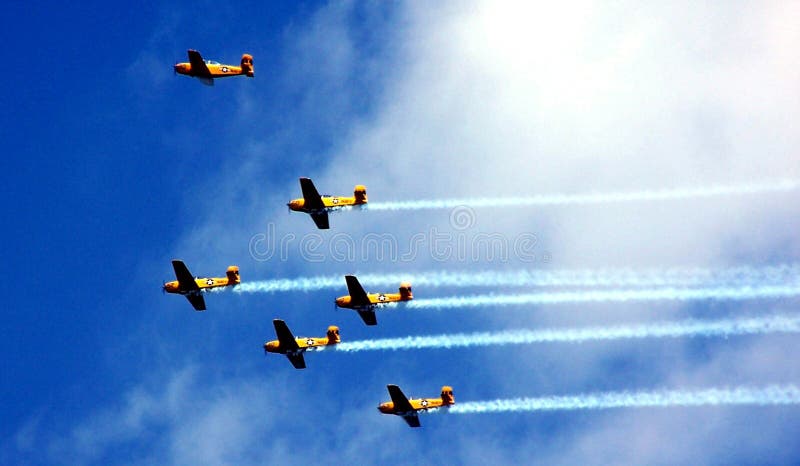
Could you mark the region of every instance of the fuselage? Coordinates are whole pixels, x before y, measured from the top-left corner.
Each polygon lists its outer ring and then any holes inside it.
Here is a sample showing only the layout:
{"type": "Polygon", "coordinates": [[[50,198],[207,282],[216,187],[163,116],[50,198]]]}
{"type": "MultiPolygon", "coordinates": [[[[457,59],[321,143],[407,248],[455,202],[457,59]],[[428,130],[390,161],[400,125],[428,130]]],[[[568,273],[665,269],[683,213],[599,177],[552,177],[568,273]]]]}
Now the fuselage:
{"type": "Polygon", "coordinates": [[[301,352],[327,346],[334,345],[340,343],[339,329],[335,325],[328,328],[327,337],[294,337],[299,348],[291,350],[281,347],[280,340],[275,340],[269,341],[264,344],[264,351],[271,353],[285,354],[291,352],[301,352]]]}
{"type": "MultiPolygon", "coordinates": [[[[409,399],[409,403],[413,409],[413,412],[453,405],[455,402],[450,389],[450,395],[444,395],[438,398],[431,398],[409,399]]],[[[379,411],[384,414],[406,415],[412,413],[401,412],[397,411],[392,401],[381,403],[378,407],[379,411]]]]}
{"type": "MultiPolygon", "coordinates": [[[[194,280],[201,292],[215,288],[230,286],[234,286],[240,283],[238,275],[233,279],[226,277],[195,278],[194,280]]],[[[177,280],[164,283],[164,290],[168,293],[172,293],[185,295],[197,293],[197,290],[188,290],[180,287],[180,283],[177,280]]]]}
{"type": "Polygon", "coordinates": [[[338,208],[362,205],[367,203],[366,201],[360,202],[354,197],[320,196],[324,207],[321,209],[309,209],[305,207],[305,199],[301,198],[292,200],[287,204],[290,209],[294,211],[308,213],[314,213],[322,211],[330,211],[335,210],[338,208]]]}
{"type": "Polygon", "coordinates": [[[373,308],[378,305],[412,300],[413,296],[410,292],[406,295],[399,293],[368,293],[367,296],[370,302],[368,305],[352,304],[352,299],[350,295],[343,296],[336,298],[335,302],[338,307],[353,309],[364,309],[373,308]]]}
{"type": "MultiPolygon", "coordinates": [[[[220,64],[212,62],[206,62],[206,66],[211,74],[209,77],[215,78],[244,75],[248,74],[241,66],[220,64]]],[[[185,62],[183,63],[178,63],[174,65],[174,70],[179,74],[190,76],[207,76],[204,74],[199,74],[193,71],[191,63],[185,62]]]]}

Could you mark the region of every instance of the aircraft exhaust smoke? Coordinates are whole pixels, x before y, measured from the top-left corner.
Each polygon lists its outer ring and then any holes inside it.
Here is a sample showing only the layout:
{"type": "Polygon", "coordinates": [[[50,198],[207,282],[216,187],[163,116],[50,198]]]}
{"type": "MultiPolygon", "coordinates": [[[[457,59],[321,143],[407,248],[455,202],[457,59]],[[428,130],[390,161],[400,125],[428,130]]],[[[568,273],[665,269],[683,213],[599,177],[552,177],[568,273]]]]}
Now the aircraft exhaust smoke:
{"type": "Polygon", "coordinates": [[[335,347],[337,351],[351,352],[389,350],[445,349],[497,345],[527,344],[560,342],[577,343],[606,340],[629,339],[732,336],[777,333],[800,333],[800,316],[785,316],[777,315],[769,317],[716,320],[687,320],[675,322],[666,321],[639,325],[627,325],[596,327],[530,330],[448,334],[342,342],[335,347]]]}
{"type": "MultiPolygon", "coordinates": [[[[465,272],[455,272],[441,271],[414,273],[410,275],[390,274],[356,274],[363,283],[367,283],[372,288],[396,287],[400,282],[409,281],[418,289],[441,287],[578,287],[610,287],[614,286],[647,287],[673,286],[678,287],[718,285],[780,284],[800,281],[800,264],[784,264],[775,266],[753,267],[745,266],[725,268],[693,268],[641,269],[619,268],[497,271],[465,272]]],[[[343,275],[330,275],[245,282],[237,286],[233,291],[247,293],[308,292],[326,289],[345,289],[343,275]]]]}
{"type": "Polygon", "coordinates": [[[786,285],[692,288],[683,288],[669,287],[646,289],[584,290],[515,294],[494,294],[417,299],[404,303],[408,309],[437,309],[490,306],[503,306],[533,304],[586,303],[644,301],[734,300],[743,300],[800,296],[800,284],[786,285]]]}
{"type": "Polygon", "coordinates": [[[521,197],[493,198],[469,198],[434,200],[371,202],[365,207],[369,210],[402,210],[447,209],[463,206],[468,206],[473,208],[486,207],[548,206],[557,205],[575,205],[674,200],[732,195],[741,195],[791,191],[800,188],[800,180],[786,179],[768,183],[736,185],[722,185],[694,188],[682,188],[625,192],[570,194],[556,194],[521,197]]]}
{"type": "Polygon", "coordinates": [[[751,405],[760,406],[783,405],[800,405],[800,388],[792,385],[772,385],[760,388],[745,387],[727,388],[713,388],[701,390],[663,390],[655,391],[590,393],[571,396],[554,396],[530,398],[503,399],[458,403],[442,411],[461,414],[511,412],[527,412],[565,410],[590,410],[620,408],[679,407],[751,405]]]}

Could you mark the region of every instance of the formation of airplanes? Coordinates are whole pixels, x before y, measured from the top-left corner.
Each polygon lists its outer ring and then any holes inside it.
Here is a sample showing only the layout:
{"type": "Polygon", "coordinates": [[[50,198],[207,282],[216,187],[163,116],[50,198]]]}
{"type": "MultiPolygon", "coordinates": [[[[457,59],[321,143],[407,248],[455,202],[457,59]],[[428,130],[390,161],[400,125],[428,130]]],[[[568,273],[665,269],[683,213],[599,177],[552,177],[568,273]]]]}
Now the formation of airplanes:
{"type": "MultiPolygon", "coordinates": [[[[360,207],[368,203],[366,187],[360,184],[355,186],[352,197],[346,196],[320,195],[310,178],[299,178],[303,198],[289,200],[287,204],[289,210],[309,214],[318,229],[326,230],[330,228],[328,213],[346,208],[360,207]]],[[[194,277],[182,260],[174,259],[172,264],[176,280],[163,283],[163,292],[184,295],[196,311],[206,311],[206,304],[203,294],[212,290],[235,286],[241,283],[239,267],[233,264],[227,268],[225,277],[194,277]]],[[[305,353],[336,345],[341,342],[339,327],[330,324],[324,337],[296,337],[282,319],[274,319],[273,324],[277,339],[263,343],[264,353],[283,354],[296,369],[306,369],[305,353]]],[[[367,326],[378,325],[374,309],[386,304],[413,300],[412,285],[407,282],[401,282],[397,293],[367,293],[354,275],[345,275],[348,294],[334,299],[337,307],[355,310],[367,326]]],[[[391,384],[387,386],[391,400],[380,404],[378,408],[380,413],[401,416],[410,427],[420,427],[419,413],[432,409],[446,408],[455,403],[452,386],[442,386],[440,397],[412,399],[406,397],[398,386],[391,384]]],[[[243,53],[239,66],[222,64],[204,59],[197,50],[187,50],[189,61],[173,65],[175,73],[196,78],[204,84],[213,86],[216,78],[235,76],[254,77],[253,56],[243,53]]]]}

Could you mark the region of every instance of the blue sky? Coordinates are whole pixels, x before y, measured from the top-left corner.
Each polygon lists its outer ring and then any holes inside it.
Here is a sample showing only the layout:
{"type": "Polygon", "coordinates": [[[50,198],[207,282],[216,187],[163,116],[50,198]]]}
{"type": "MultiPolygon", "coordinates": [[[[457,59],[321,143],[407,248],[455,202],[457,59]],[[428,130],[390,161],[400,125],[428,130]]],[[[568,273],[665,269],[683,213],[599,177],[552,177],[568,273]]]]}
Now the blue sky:
{"type": "MultiPolygon", "coordinates": [[[[446,416],[426,416],[417,432],[375,410],[391,382],[416,396],[435,396],[442,385],[453,384],[457,401],[604,391],[798,383],[800,347],[792,335],[633,341],[354,354],[330,352],[307,355],[308,370],[296,372],[283,357],[264,357],[260,345],[273,337],[272,318],[283,318],[298,335],[322,335],[328,324],[339,324],[344,340],[513,328],[568,327],[793,311],[796,299],[727,303],[618,303],[379,313],[379,327],[367,328],[352,313],[332,310],[340,290],[274,294],[215,294],[207,297],[209,311],[196,314],[182,298],[160,293],[161,281],[173,279],[169,260],[181,257],[196,275],[219,275],[231,264],[239,264],[243,281],[356,272],[413,274],[428,271],[763,265],[797,262],[797,192],[656,203],[514,209],[476,209],[467,235],[493,232],[512,239],[528,233],[537,236],[537,261],[438,260],[423,249],[413,260],[393,261],[360,256],[354,261],[306,261],[299,246],[315,232],[310,218],[285,212],[285,202],[299,195],[298,176],[312,176],[320,191],[346,195],[356,183],[366,183],[371,201],[652,189],[798,178],[798,31],[796,5],[599,4],[584,1],[563,7],[507,3],[345,2],[142,3],[134,10],[107,3],[4,6],[1,57],[16,69],[1,77],[5,261],[2,351],[0,462],[12,464],[234,464],[318,460],[332,455],[350,463],[477,463],[518,461],[552,463],[796,463],[797,409],[733,407],[446,416]],[[256,78],[227,78],[212,88],[172,73],[171,64],[185,59],[186,48],[197,48],[209,59],[236,64],[244,51],[254,55],[256,78]],[[278,238],[296,235],[286,259],[256,260],[250,242],[271,223],[278,238]]],[[[433,230],[457,235],[448,210],[411,212],[349,212],[331,216],[332,231],[320,234],[326,248],[339,233],[361,245],[366,235],[391,233],[400,246],[433,230]]],[[[414,288],[417,298],[491,291],[473,288],[414,288]]]]}

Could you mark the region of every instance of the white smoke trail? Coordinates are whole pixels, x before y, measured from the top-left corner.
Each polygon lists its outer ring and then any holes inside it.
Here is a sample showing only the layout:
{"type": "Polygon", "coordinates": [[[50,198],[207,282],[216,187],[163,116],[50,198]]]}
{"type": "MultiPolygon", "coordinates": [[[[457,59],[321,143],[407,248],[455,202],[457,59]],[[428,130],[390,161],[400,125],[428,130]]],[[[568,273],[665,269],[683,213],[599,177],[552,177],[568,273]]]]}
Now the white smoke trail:
{"type": "Polygon", "coordinates": [[[517,330],[511,331],[449,334],[343,342],[334,347],[339,351],[350,352],[384,350],[404,350],[433,348],[446,349],[464,347],[561,342],[577,343],[589,341],[624,339],[731,336],[773,333],[800,333],[800,316],[783,316],[777,315],[769,317],[716,320],[711,321],[691,320],[676,322],[662,322],[640,325],[531,330],[517,330]]]}
{"type": "MultiPolygon", "coordinates": [[[[635,287],[727,285],[777,284],[800,281],[800,264],[779,264],[781,265],[759,267],[743,266],[724,268],[696,268],[692,267],[659,269],[606,268],[602,269],[580,269],[452,272],[446,271],[425,272],[402,275],[398,274],[358,274],[359,280],[370,287],[397,287],[401,281],[410,281],[414,286],[422,288],[447,287],[593,287],[626,286],[635,287]]],[[[345,289],[344,279],[342,275],[303,277],[245,282],[233,289],[238,292],[251,293],[257,292],[270,293],[299,291],[306,292],[328,289],[345,289]]]]}
{"type": "Polygon", "coordinates": [[[789,285],[694,288],[678,288],[672,287],[644,289],[562,291],[521,294],[497,294],[456,296],[441,298],[418,299],[405,303],[408,309],[442,309],[449,308],[535,304],[585,303],[670,300],[675,301],[702,300],[741,300],[800,296],[800,284],[789,285]]]}
{"type": "Polygon", "coordinates": [[[620,408],[667,407],[681,407],[735,405],[755,405],[759,406],[780,405],[800,405],[800,388],[792,385],[772,385],[759,388],[747,387],[725,388],[714,388],[694,391],[682,390],[663,390],[655,391],[591,393],[572,396],[555,396],[531,398],[501,399],[484,401],[457,403],[444,412],[464,414],[510,412],[528,412],[562,410],[588,410],[620,408]]]}
{"type": "Polygon", "coordinates": [[[370,210],[409,210],[454,208],[459,206],[480,207],[541,206],[575,204],[573,205],[632,202],[676,200],[680,199],[781,192],[787,192],[800,188],[800,180],[787,179],[768,183],[737,185],[723,185],[695,188],[684,188],[622,192],[571,194],[556,194],[521,197],[493,198],[467,198],[436,200],[370,202],[366,207],[370,210]]]}

